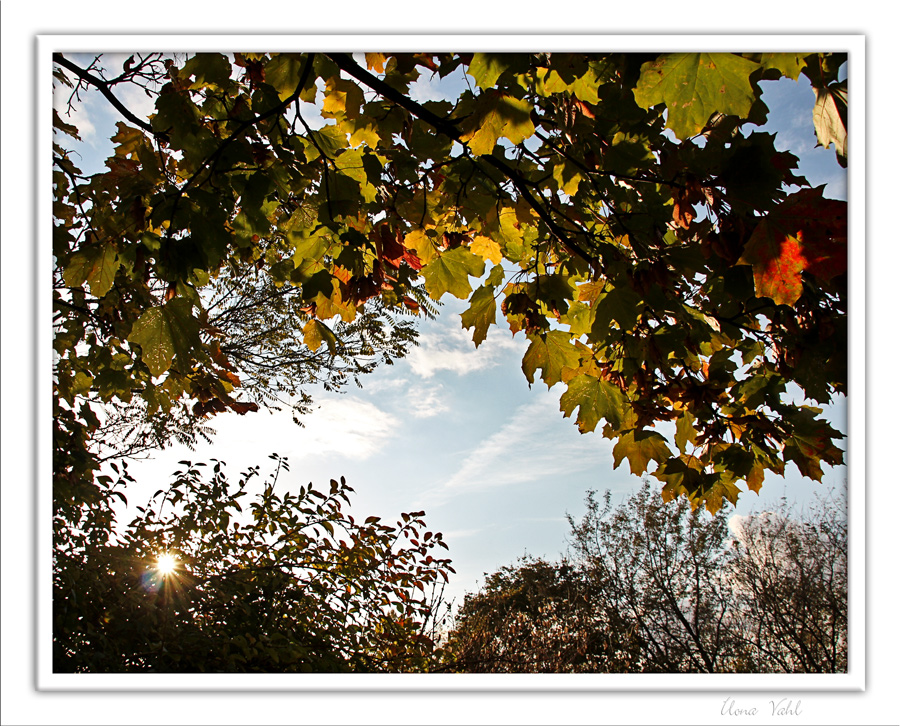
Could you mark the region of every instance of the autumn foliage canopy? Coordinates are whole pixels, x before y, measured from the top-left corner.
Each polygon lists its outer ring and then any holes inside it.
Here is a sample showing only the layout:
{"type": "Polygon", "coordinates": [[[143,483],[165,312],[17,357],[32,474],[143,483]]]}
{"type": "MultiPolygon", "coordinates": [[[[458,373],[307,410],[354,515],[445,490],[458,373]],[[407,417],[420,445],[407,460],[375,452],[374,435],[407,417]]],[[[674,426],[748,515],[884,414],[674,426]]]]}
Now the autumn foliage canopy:
{"type": "Polygon", "coordinates": [[[795,174],[798,159],[755,128],[767,118],[759,82],[805,76],[817,92],[808,130],[847,163],[845,55],[784,53],[538,54],[375,53],[203,53],[173,60],[158,54],[131,55],[118,71],[55,54],[54,83],[71,94],[99,91],[121,117],[104,173],[84,176],[66,145],[80,134],[61,109],[54,112],[54,142],[55,503],[61,509],[101,496],[93,479],[102,458],[91,442],[104,424],[102,406],[129,406],[133,416],[189,433],[220,411],[250,413],[266,402],[258,360],[234,342],[235,328],[211,315],[211,301],[229,280],[294,301],[281,312],[299,332],[285,344],[307,355],[339,356],[347,327],[371,315],[417,314],[448,293],[469,303],[461,319],[476,347],[489,335],[504,335],[498,316],[529,342],[521,368],[530,383],[558,387],[561,411],[584,432],[597,430],[615,442],[614,461],[661,480],[665,497],[682,495],[713,510],[748,487],[758,491],[767,472],[782,474],[790,461],[813,480],[822,477],[821,465],[842,463],[841,438],[813,405],[846,393],[847,208],[795,174]],[[409,85],[421,77],[448,77],[464,78],[463,90],[446,100],[416,102],[409,85]],[[155,113],[140,119],[119,98],[127,84],[144,86],[155,102],[155,113]],[[311,123],[310,104],[316,103],[325,124],[311,123]]]}

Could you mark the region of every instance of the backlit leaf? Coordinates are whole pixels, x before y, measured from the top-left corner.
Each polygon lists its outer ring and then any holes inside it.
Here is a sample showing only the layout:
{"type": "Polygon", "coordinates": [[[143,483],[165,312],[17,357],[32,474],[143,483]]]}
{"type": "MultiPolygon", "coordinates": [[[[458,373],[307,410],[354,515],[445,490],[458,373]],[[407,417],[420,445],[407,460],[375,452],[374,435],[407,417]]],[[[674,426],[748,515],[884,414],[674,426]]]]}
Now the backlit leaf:
{"type": "Polygon", "coordinates": [[[578,349],[571,341],[568,333],[556,330],[538,334],[529,334],[530,345],[523,358],[522,369],[530,383],[534,384],[534,375],[537,369],[542,369],[541,377],[549,388],[562,380],[562,371],[564,367],[577,368],[581,360],[578,349]]]}
{"type": "Polygon", "coordinates": [[[186,359],[194,348],[200,345],[199,326],[197,319],[192,316],[191,304],[186,298],[176,297],[160,307],[154,307],[147,309],[135,323],[127,340],[141,346],[141,357],[155,377],[168,370],[175,355],[186,359]]]}
{"type": "Polygon", "coordinates": [[[466,299],[472,291],[468,276],[479,277],[484,273],[485,264],[483,259],[473,254],[466,247],[458,247],[444,252],[423,267],[421,273],[425,280],[425,286],[430,295],[437,299],[449,292],[460,299],[466,299]]]}
{"type": "Polygon", "coordinates": [[[816,100],[813,112],[813,117],[819,146],[826,147],[833,143],[839,160],[846,167],[847,147],[847,133],[846,122],[848,101],[846,83],[846,82],[816,89],[816,100]]]}
{"type": "Polygon", "coordinates": [[[317,351],[323,342],[327,345],[329,351],[333,356],[336,352],[336,343],[337,339],[333,331],[324,323],[317,319],[312,319],[303,327],[303,334],[304,342],[312,351],[317,351]]]}
{"type": "Polygon", "coordinates": [[[466,142],[471,152],[476,155],[491,154],[499,137],[505,137],[514,144],[518,144],[533,135],[535,130],[530,117],[531,107],[526,101],[494,91],[488,91],[479,96],[477,107],[468,131],[464,132],[461,139],[466,142]]]}
{"type": "Polygon", "coordinates": [[[499,243],[491,238],[481,235],[476,235],[470,245],[471,252],[479,255],[486,260],[492,262],[496,265],[501,263],[502,258],[502,254],[499,243]]]}
{"type": "Polygon", "coordinates": [[[664,103],[668,112],[667,125],[679,139],[687,139],[702,130],[714,112],[746,118],[756,97],[748,76],[759,68],[759,64],[731,53],[678,53],[663,55],[657,60],[646,63],[642,66],[640,78],[634,90],[634,97],[639,106],[646,109],[664,103]]]}
{"type": "Polygon", "coordinates": [[[775,69],[781,72],[783,75],[796,81],[806,64],[806,55],[802,53],[761,53],[760,64],[767,69],[775,69]]]}
{"type": "Polygon", "coordinates": [[[578,406],[577,425],[582,433],[594,431],[600,420],[604,419],[615,429],[619,428],[624,417],[625,397],[621,389],[609,382],[590,375],[580,374],[569,380],[567,390],[560,398],[560,409],[568,418],[578,406]]]}
{"type": "Polygon", "coordinates": [[[671,453],[662,435],[652,431],[631,431],[621,435],[613,449],[614,468],[618,468],[624,458],[628,459],[632,474],[641,475],[647,471],[648,464],[652,460],[661,463],[669,459],[671,453]]]}
{"type": "Polygon", "coordinates": [[[115,246],[109,243],[101,245],[85,247],[73,255],[63,274],[64,280],[69,287],[80,287],[87,281],[92,294],[98,298],[106,295],[112,287],[116,273],[121,264],[118,258],[115,246]]]}
{"type": "Polygon", "coordinates": [[[847,202],[822,198],[823,186],[813,189],[803,189],[792,195],[758,223],[745,248],[739,264],[752,264],[757,297],[771,297],[778,304],[794,305],[802,293],[801,273],[806,271],[827,281],[847,270],[847,202]]]}
{"type": "Polygon", "coordinates": [[[322,106],[322,116],[327,118],[344,117],[355,120],[360,114],[360,109],[364,101],[363,90],[354,82],[340,78],[333,78],[327,80],[324,100],[322,106]]]}
{"type": "Polygon", "coordinates": [[[510,54],[488,53],[478,53],[474,54],[471,62],[466,72],[475,79],[476,84],[483,89],[493,88],[500,75],[510,66],[510,54]]]}
{"type": "Polygon", "coordinates": [[[490,286],[482,286],[476,290],[470,299],[470,307],[461,314],[462,326],[467,329],[474,328],[473,340],[477,348],[486,337],[488,328],[496,322],[496,312],[495,289],[490,286]]]}

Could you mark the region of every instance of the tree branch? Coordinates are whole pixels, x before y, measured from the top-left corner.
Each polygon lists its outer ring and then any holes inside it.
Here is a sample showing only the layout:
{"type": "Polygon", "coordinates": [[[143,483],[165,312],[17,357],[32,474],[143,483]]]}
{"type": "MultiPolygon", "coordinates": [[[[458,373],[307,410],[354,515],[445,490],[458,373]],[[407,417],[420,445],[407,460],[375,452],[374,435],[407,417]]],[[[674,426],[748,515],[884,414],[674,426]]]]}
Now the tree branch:
{"type": "MultiPolygon", "coordinates": [[[[360,66],[347,54],[332,53],[327,55],[341,69],[381,95],[432,126],[439,132],[468,148],[459,129],[451,122],[438,116],[420,104],[395,89],[360,66]]],[[[515,187],[518,192],[545,223],[553,236],[567,249],[571,251],[588,263],[593,263],[598,260],[572,240],[573,233],[559,226],[553,218],[551,213],[537,200],[528,187],[528,182],[512,166],[490,154],[477,157],[501,172],[515,187]]],[[[584,230],[579,230],[585,234],[590,234],[584,230]]]]}
{"type": "Polygon", "coordinates": [[[52,61],[72,72],[81,80],[98,89],[103,96],[128,120],[142,129],[155,136],[159,135],[146,120],[142,120],[121,103],[111,91],[108,82],[84,70],[67,59],[60,53],[54,53],[52,61]]]}

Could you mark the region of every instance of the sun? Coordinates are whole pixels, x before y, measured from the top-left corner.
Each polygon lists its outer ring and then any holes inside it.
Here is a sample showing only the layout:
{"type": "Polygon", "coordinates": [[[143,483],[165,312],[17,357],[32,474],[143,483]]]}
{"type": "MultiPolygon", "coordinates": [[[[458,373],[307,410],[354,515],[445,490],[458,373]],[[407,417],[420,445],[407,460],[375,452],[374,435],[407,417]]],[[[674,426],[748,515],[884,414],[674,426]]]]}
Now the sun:
{"type": "Polygon", "coordinates": [[[174,572],[178,564],[178,560],[172,555],[168,553],[163,553],[158,556],[157,560],[156,569],[163,575],[167,575],[174,572]]]}

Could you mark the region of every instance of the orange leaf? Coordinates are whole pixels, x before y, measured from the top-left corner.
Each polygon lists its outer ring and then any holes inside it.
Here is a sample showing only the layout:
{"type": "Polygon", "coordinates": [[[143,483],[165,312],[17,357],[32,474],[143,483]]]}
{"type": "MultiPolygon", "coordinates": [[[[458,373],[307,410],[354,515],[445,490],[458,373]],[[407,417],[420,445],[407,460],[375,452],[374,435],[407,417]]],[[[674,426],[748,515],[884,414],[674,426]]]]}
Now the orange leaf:
{"type": "Polygon", "coordinates": [[[758,223],[747,243],[739,263],[752,265],[757,297],[771,297],[777,304],[794,305],[802,293],[802,273],[805,271],[824,280],[829,280],[847,270],[847,202],[822,198],[822,186],[812,189],[804,189],[790,196],[774,210],[758,223]]]}

